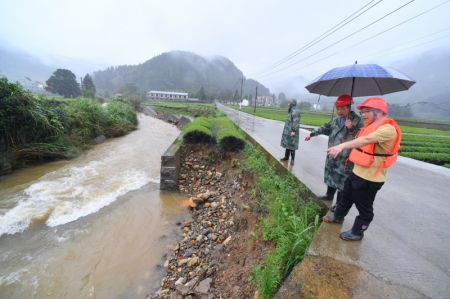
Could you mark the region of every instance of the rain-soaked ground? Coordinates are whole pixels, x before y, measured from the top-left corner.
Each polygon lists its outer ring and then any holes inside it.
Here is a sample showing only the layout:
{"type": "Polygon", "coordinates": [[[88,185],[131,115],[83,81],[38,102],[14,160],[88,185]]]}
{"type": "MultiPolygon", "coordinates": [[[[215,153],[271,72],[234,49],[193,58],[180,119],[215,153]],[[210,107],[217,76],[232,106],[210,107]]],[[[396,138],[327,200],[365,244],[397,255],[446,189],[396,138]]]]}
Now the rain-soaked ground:
{"type": "MultiPolygon", "coordinates": [[[[339,232],[350,228],[357,213],[353,207],[342,226],[322,223],[310,247],[305,261],[295,268],[286,285],[301,285],[305,291],[305,297],[338,298],[450,298],[450,169],[406,158],[400,157],[398,161],[388,172],[387,181],[377,195],[374,205],[375,217],[362,242],[344,242],[338,237],[339,232]]],[[[317,195],[322,195],[325,191],[323,174],[327,136],[320,136],[313,138],[308,142],[303,141],[308,132],[302,129],[299,149],[296,154],[296,163],[290,170],[317,195]]],[[[243,129],[276,158],[281,157],[285,152],[279,145],[284,124],[282,122],[264,119],[219,106],[243,129]]],[[[292,297],[287,293],[279,293],[280,298],[298,298],[294,290],[292,297]]]]}

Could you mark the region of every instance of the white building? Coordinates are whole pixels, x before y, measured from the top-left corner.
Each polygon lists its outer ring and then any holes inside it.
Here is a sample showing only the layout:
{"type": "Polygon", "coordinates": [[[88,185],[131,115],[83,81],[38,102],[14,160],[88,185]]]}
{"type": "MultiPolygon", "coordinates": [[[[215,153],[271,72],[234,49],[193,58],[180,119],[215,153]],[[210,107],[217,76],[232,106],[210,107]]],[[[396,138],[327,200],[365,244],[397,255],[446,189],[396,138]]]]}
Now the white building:
{"type": "Polygon", "coordinates": [[[188,93],[175,92],[159,91],[152,91],[154,90],[147,92],[147,97],[152,100],[170,100],[174,101],[179,100],[187,100],[188,98],[188,93]]]}

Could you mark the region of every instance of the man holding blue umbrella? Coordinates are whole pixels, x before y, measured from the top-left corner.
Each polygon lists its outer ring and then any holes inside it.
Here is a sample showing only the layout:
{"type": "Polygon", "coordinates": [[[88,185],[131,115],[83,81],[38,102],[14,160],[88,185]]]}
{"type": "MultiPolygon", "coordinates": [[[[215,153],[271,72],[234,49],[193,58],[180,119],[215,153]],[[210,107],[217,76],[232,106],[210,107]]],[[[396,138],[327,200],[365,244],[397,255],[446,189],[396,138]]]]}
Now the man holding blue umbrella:
{"type": "MultiPolygon", "coordinates": [[[[359,130],[363,126],[363,122],[359,116],[355,112],[351,110],[351,104],[353,104],[353,99],[348,95],[345,94],[338,97],[335,103],[335,106],[337,117],[320,127],[312,131],[309,136],[305,137],[305,141],[309,141],[313,137],[322,134],[329,136],[328,143],[328,148],[347,141],[353,140],[359,130]]],[[[353,163],[348,163],[347,160],[351,150],[346,150],[335,159],[327,156],[325,164],[324,177],[324,181],[327,186],[327,190],[326,195],[319,197],[319,199],[332,201],[337,190],[337,201],[341,200],[345,180],[351,172],[353,167],[353,163]]]]}

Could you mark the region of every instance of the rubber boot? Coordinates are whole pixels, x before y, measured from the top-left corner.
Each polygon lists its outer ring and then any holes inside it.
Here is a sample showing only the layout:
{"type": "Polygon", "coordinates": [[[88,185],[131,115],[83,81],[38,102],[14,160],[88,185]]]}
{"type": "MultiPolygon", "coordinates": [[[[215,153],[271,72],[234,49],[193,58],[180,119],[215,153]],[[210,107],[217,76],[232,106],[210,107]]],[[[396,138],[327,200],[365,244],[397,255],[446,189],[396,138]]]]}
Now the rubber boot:
{"type": "Polygon", "coordinates": [[[364,236],[364,231],[368,229],[368,224],[363,222],[357,218],[356,218],[352,228],[351,230],[343,232],[340,235],[341,239],[348,241],[361,241],[364,236]]]}
{"type": "Polygon", "coordinates": [[[290,150],[291,156],[291,160],[290,164],[291,166],[294,165],[295,157],[295,150],[290,150]]]}
{"type": "Polygon", "coordinates": [[[344,219],[337,218],[333,215],[327,215],[323,217],[322,220],[327,223],[333,223],[342,224],[344,220],[344,219]]]}
{"type": "Polygon", "coordinates": [[[285,156],[282,158],[280,158],[280,161],[288,161],[289,157],[290,150],[288,149],[286,149],[285,152],[285,156]]]}
{"type": "Polygon", "coordinates": [[[329,201],[333,200],[334,195],[336,191],[336,189],[332,187],[328,186],[327,188],[327,192],[326,195],[318,197],[321,200],[329,201]]]}

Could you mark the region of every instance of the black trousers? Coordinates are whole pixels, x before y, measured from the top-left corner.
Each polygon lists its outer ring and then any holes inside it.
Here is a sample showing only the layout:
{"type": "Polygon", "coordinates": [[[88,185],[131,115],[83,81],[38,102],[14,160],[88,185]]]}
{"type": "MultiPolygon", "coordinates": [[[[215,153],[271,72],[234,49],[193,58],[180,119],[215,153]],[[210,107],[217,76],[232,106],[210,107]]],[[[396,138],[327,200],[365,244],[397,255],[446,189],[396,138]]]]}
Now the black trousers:
{"type": "Polygon", "coordinates": [[[287,160],[289,159],[289,155],[291,155],[291,160],[295,160],[295,150],[285,149],[285,157],[283,157],[287,160]]]}
{"type": "Polygon", "coordinates": [[[352,228],[353,234],[361,234],[366,230],[373,219],[374,215],[373,210],[373,204],[376,195],[383,185],[383,182],[372,182],[364,179],[352,173],[345,181],[344,188],[341,200],[338,200],[336,210],[334,215],[338,219],[343,219],[348,213],[354,203],[359,213],[359,214],[356,218],[352,228]]]}

